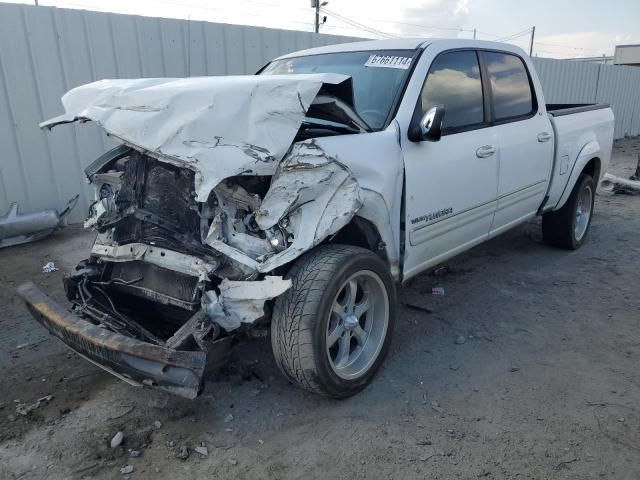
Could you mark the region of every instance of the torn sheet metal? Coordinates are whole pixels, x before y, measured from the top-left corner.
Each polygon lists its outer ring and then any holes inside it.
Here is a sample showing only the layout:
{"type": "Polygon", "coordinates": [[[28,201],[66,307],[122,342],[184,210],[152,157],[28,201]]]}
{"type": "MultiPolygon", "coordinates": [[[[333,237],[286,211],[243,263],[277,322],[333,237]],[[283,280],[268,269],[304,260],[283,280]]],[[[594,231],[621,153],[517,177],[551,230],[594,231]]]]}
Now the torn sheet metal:
{"type": "Polygon", "coordinates": [[[272,175],[289,149],[312,102],[324,84],[339,85],[352,82],[350,77],[337,74],[298,74],[286,75],[205,77],[178,79],[104,80],[77,87],[63,96],[62,100],[66,113],[42,123],[40,128],[51,128],[56,125],[78,121],[93,121],[123,142],[161,160],[190,168],[196,172],[195,185],[197,201],[204,202],[213,188],[223,179],[238,175],[272,175]]]}
{"type": "Polygon", "coordinates": [[[205,281],[210,273],[214,271],[218,265],[214,263],[208,263],[197,257],[141,243],[131,243],[124,245],[112,244],[106,241],[103,235],[98,235],[91,251],[91,255],[104,261],[118,263],[136,261],[143,261],[157,266],[188,275],[196,277],[201,281],[205,281]]]}
{"type": "MultiPolygon", "coordinates": [[[[283,244],[286,248],[274,254],[273,250],[263,249],[264,255],[256,256],[255,249],[245,248],[241,244],[225,242],[211,230],[205,242],[220,252],[249,269],[259,272],[268,272],[293,260],[348,224],[362,205],[361,189],[349,169],[335,158],[329,155],[312,139],[295,144],[279,166],[273,178],[269,189],[255,215],[255,221],[260,229],[267,232],[277,229],[279,236],[272,237],[273,245],[283,244]]],[[[247,242],[246,247],[251,247],[247,242]]]]}
{"type": "Polygon", "coordinates": [[[59,213],[55,209],[51,209],[27,214],[19,214],[19,207],[17,202],[12,203],[8,212],[5,216],[0,218],[0,248],[10,246],[31,242],[41,239],[51,234],[57,228],[62,225],[64,219],[76,205],[79,196],[77,195],[69,200],[65,209],[59,213]]]}
{"type": "Polygon", "coordinates": [[[211,290],[204,292],[202,299],[202,306],[206,314],[227,331],[235,330],[245,323],[251,324],[265,315],[264,308],[265,302],[281,295],[291,287],[291,280],[276,276],[266,276],[262,281],[231,281],[224,278],[219,287],[220,295],[211,290]]]}

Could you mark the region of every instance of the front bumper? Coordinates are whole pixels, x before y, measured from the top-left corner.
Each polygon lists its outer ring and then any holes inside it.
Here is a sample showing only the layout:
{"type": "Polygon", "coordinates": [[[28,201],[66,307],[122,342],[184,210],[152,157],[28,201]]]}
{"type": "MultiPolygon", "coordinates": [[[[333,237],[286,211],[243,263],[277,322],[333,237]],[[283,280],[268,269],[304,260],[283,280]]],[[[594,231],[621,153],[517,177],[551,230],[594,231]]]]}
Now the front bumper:
{"type": "Polygon", "coordinates": [[[26,303],[27,307],[36,320],[73,350],[88,360],[132,385],[156,387],[190,399],[195,398],[202,389],[204,372],[207,362],[207,353],[203,351],[179,351],[163,346],[144,342],[112,332],[93,324],[70,312],[55,302],[30,281],[17,288],[17,293],[26,303]]]}

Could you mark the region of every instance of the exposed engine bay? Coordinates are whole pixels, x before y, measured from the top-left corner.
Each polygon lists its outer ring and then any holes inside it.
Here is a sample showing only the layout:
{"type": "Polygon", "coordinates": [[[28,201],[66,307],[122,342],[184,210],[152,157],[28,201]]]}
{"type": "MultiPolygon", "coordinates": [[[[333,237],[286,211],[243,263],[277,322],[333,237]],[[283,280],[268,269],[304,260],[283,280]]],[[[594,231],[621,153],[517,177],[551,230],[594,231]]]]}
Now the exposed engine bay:
{"type": "Polygon", "coordinates": [[[366,124],[353,109],[349,76],[323,74],[262,77],[231,77],[182,80],[152,79],[98,82],[74,89],[62,98],[68,113],[40,125],[47,128],[75,121],[94,121],[121,144],[89,164],[85,172],[96,193],[84,226],[98,232],[91,253],[64,281],[74,318],[62,313],[51,316],[57,306],[42,307],[44,294],[29,287],[20,292],[39,321],[89,360],[134,384],[154,385],[191,398],[198,393],[207,353],[218,343],[269,316],[271,301],[292,286],[284,277],[289,263],[348,224],[363,204],[360,186],[346,166],[326,152],[314,140],[319,137],[369,131],[366,124]],[[223,104],[229,88],[242,90],[243,110],[236,109],[235,129],[233,111],[215,111],[217,87],[223,104]],[[95,327],[117,334],[118,342],[132,346],[136,361],[131,361],[131,352],[115,361],[113,349],[122,354],[122,346],[97,339],[103,335],[95,327]],[[197,353],[180,364],[177,373],[167,378],[167,358],[186,353],[197,353]],[[158,354],[137,356],[151,345],[158,347],[158,354]],[[176,119],[176,114],[186,106],[188,112],[176,119]],[[258,127],[261,120],[269,120],[262,130],[258,127]],[[203,105],[203,95],[212,101],[203,105]],[[195,100],[201,99],[194,114],[195,100]]]}
{"type": "Polygon", "coordinates": [[[98,234],[89,259],[81,264],[78,270],[66,280],[66,291],[77,312],[122,333],[140,337],[153,342],[165,341],[200,308],[218,327],[228,332],[240,327],[243,322],[251,323],[263,315],[262,303],[284,292],[290,284],[279,276],[264,276],[213,248],[211,242],[222,242],[256,262],[271,257],[291,245],[293,236],[288,218],[284,217],[271,228],[260,230],[254,217],[269,187],[269,178],[246,176],[225,180],[212,191],[206,202],[195,201],[193,171],[157,160],[122,145],[101,159],[101,168],[90,177],[97,194],[84,227],[96,229],[98,234]],[[239,288],[248,291],[246,305],[233,307],[237,299],[227,293],[239,288]]]}

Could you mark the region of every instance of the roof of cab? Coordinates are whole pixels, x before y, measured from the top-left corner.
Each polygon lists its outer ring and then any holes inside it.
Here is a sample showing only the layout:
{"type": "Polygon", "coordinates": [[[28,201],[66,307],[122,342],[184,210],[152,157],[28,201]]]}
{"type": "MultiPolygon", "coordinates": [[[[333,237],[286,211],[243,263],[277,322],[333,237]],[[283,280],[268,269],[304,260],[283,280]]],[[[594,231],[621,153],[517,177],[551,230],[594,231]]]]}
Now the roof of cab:
{"type": "Polygon", "coordinates": [[[292,52],[277,58],[281,59],[312,55],[331,53],[365,51],[402,50],[413,50],[426,47],[433,44],[446,44],[448,48],[478,48],[500,50],[516,53],[522,56],[527,54],[521,48],[511,44],[494,42],[483,40],[459,39],[431,38],[406,38],[404,39],[390,39],[365,41],[335,44],[292,52]]]}
{"type": "Polygon", "coordinates": [[[404,38],[402,39],[396,39],[374,40],[336,44],[312,48],[289,53],[278,57],[278,59],[319,54],[355,51],[382,50],[413,50],[422,46],[426,43],[435,39],[417,38],[404,38]]]}

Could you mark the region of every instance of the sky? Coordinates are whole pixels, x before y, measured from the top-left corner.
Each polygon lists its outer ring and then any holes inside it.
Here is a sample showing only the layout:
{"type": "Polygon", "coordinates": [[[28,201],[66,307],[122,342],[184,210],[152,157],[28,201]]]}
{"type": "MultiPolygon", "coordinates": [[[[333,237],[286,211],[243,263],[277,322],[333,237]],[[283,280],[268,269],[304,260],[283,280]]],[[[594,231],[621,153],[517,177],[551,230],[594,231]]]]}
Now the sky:
{"type": "MultiPolygon", "coordinates": [[[[640,43],[640,0],[527,0],[375,0],[329,0],[321,15],[328,18],[319,31],[323,33],[371,38],[416,37],[444,37],[471,38],[475,28],[477,39],[507,41],[528,50],[532,26],[536,27],[533,54],[543,57],[560,58],[612,55],[616,44],[640,43]]],[[[39,0],[40,5],[217,22],[309,31],[313,30],[314,11],[310,5],[311,0],[39,0]]],[[[11,3],[34,3],[34,0],[15,0],[11,3]]]]}

